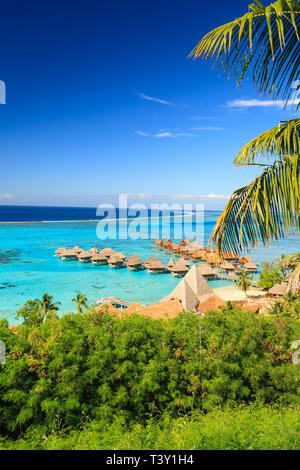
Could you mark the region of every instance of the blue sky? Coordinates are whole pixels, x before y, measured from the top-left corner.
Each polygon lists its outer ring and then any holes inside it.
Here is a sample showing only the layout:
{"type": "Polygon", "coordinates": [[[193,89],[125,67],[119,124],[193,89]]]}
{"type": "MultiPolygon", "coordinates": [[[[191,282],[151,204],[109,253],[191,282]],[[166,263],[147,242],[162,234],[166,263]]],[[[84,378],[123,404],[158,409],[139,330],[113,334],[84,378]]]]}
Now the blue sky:
{"type": "Polygon", "coordinates": [[[0,131],[1,173],[0,204],[97,205],[103,201],[103,197],[121,193],[142,194],[143,200],[179,196],[178,200],[187,200],[193,195],[209,209],[222,209],[227,197],[234,189],[248,183],[256,174],[253,169],[233,168],[232,161],[239,149],[253,137],[292,115],[291,111],[269,103],[257,103],[253,100],[268,100],[257,95],[250,80],[238,89],[233,78],[229,81],[212,69],[212,63],[189,59],[187,55],[207,31],[247,12],[248,1],[241,0],[205,2],[200,0],[152,0],[68,1],[12,0],[1,4],[0,57],[0,80],[6,81],[6,105],[0,105],[0,131]]]}

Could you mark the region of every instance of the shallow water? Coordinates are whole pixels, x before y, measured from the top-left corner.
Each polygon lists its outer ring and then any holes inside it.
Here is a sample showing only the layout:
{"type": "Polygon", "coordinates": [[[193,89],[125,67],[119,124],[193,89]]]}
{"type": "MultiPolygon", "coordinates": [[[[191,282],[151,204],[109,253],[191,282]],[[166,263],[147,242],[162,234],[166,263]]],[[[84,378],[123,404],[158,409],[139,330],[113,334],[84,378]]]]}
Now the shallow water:
{"type": "MultiPolygon", "coordinates": [[[[145,304],[155,303],[168,294],[178,284],[179,279],[169,274],[153,275],[145,271],[135,272],[124,269],[113,269],[107,266],[96,266],[75,261],[62,261],[53,256],[56,249],[61,246],[72,247],[79,244],[84,250],[96,245],[99,249],[110,247],[117,251],[122,251],[126,256],[136,253],[144,260],[154,254],[164,263],[168,263],[170,256],[150,246],[152,240],[98,240],[96,233],[97,222],[86,222],[40,223],[0,223],[0,318],[6,317],[11,322],[16,323],[15,316],[17,311],[28,299],[41,298],[44,293],[51,293],[54,297],[54,301],[61,301],[61,312],[74,311],[75,304],[71,300],[78,293],[84,293],[87,297],[89,302],[95,302],[98,297],[113,296],[122,298],[130,302],[136,301],[145,304]]],[[[300,251],[300,239],[292,238],[270,248],[258,248],[250,254],[256,263],[277,258],[282,253],[289,253],[300,251]]],[[[206,242],[219,213],[210,212],[205,214],[204,235],[206,242]]],[[[231,284],[227,281],[211,281],[212,288],[231,284]]],[[[147,230],[149,225],[145,223],[142,232],[147,230]]]]}

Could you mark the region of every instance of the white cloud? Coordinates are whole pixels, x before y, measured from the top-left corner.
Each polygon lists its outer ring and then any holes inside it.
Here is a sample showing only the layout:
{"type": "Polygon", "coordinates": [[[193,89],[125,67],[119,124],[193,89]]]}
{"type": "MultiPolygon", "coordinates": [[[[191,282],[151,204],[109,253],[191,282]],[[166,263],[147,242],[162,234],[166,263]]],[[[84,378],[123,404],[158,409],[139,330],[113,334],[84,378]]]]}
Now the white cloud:
{"type": "Polygon", "coordinates": [[[202,126],[204,127],[199,127],[191,128],[191,130],[206,131],[220,131],[224,129],[220,127],[208,126],[202,126]]]}
{"type": "Polygon", "coordinates": [[[228,200],[230,196],[211,193],[211,194],[195,196],[197,195],[172,195],[168,196],[169,198],[174,199],[196,199],[215,200],[228,200]]]}
{"type": "Polygon", "coordinates": [[[300,103],[300,99],[291,100],[286,103],[286,101],[280,100],[277,101],[273,100],[261,100],[253,99],[249,100],[238,99],[231,101],[227,102],[227,106],[229,107],[236,108],[241,108],[262,107],[275,107],[284,108],[287,104],[288,106],[297,105],[300,103]]]}
{"type": "Polygon", "coordinates": [[[159,98],[149,96],[143,93],[139,93],[139,97],[142,99],[149,101],[155,102],[166,105],[173,106],[173,103],[170,102],[159,98]]]}
{"type": "Polygon", "coordinates": [[[15,196],[12,194],[0,194],[0,199],[4,199],[6,200],[13,199],[15,196]]]}
{"type": "Polygon", "coordinates": [[[151,134],[141,131],[136,131],[137,134],[144,137],[152,137],[160,139],[161,138],[174,138],[182,136],[191,137],[196,135],[191,133],[185,132],[174,132],[166,131],[162,132],[160,131],[153,134],[151,134]]]}

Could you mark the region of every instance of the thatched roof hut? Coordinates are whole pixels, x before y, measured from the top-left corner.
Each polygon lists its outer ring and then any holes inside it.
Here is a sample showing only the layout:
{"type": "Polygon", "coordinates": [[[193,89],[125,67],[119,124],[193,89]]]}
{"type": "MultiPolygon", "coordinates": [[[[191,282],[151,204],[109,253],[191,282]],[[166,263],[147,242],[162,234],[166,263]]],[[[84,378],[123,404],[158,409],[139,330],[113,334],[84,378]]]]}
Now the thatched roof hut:
{"type": "Polygon", "coordinates": [[[160,302],[157,304],[147,306],[143,306],[137,302],[132,304],[126,309],[121,313],[126,315],[131,313],[149,316],[154,319],[169,318],[175,318],[182,310],[181,304],[178,299],[175,299],[170,301],[164,302],[160,302]]]}
{"type": "Polygon", "coordinates": [[[186,274],[189,270],[189,266],[185,265],[187,264],[181,260],[179,260],[171,269],[172,274],[176,276],[182,276],[186,274]]]}
{"type": "Polygon", "coordinates": [[[142,269],[143,265],[141,258],[136,254],[129,256],[126,261],[126,265],[129,270],[138,270],[142,269]]]}
{"type": "Polygon", "coordinates": [[[60,257],[66,250],[67,252],[67,248],[62,247],[58,248],[55,252],[55,255],[53,256],[60,257]]]}
{"type": "Polygon", "coordinates": [[[104,248],[100,253],[105,255],[108,258],[116,253],[115,251],[110,248],[104,248]]]}
{"type": "Polygon", "coordinates": [[[179,244],[180,248],[181,247],[186,245],[191,242],[190,241],[189,239],[183,239],[179,244]]]}
{"type": "Polygon", "coordinates": [[[112,267],[116,268],[120,268],[125,266],[124,261],[124,259],[118,255],[116,254],[114,254],[108,258],[108,264],[112,267]]]}
{"type": "Polygon", "coordinates": [[[175,265],[173,258],[171,256],[169,263],[168,262],[168,267],[171,268],[175,265]]]}
{"type": "Polygon", "coordinates": [[[199,312],[204,313],[205,309],[205,304],[210,305],[215,304],[224,305],[224,302],[216,296],[200,272],[199,268],[194,265],[171,293],[160,301],[164,302],[175,299],[179,300],[184,311],[199,312]],[[198,307],[202,304],[203,306],[202,311],[198,307]]]}
{"type": "Polygon", "coordinates": [[[206,251],[203,249],[199,250],[196,250],[196,251],[192,253],[192,258],[195,260],[205,260],[207,255],[206,251]]]}
{"type": "Polygon", "coordinates": [[[239,259],[238,255],[236,253],[232,252],[224,252],[223,255],[223,259],[227,261],[235,261],[239,259]]]}
{"type": "Polygon", "coordinates": [[[269,288],[268,294],[270,294],[272,296],[284,296],[287,292],[287,284],[277,284],[270,289],[269,288]]]}
{"type": "Polygon", "coordinates": [[[163,246],[164,242],[161,240],[155,240],[153,243],[154,246],[158,247],[159,246],[163,246]]]}
{"type": "Polygon", "coordinates": [[[246,255],[242,257],[239,260],[239,264],[242,265],[243,265],[250,262],[252,263],[253,261],[250,256],[246,255]]]}
{"type": "Polygon", "coordinates": [[[211,266],[205,263],[200,263],[198,267],[199,272],[201,273],[203,277],[211,278],[216,277],[216,274],[211,267],[211,266]]]}
{"type": "Polygon", "coordinates": [[[100,253],[95,253],[97,254],[93,254],[91,260],[93,264],[102,265],[108,264],[107,263],[107,259],[105,255],[100,253]]]}
{"type": "Polygon", "coordinates": [[[235,271],[236,268],[235,267],[232,263],[225,261],[224,262],[219,265],[221,266],[219,266],[221,270],[227,272],[231,272],[235,271]]]}
{"type": "Polygon", "coordinates": [[[93,254],[87,251],[83,251],[77,254],[77,256],[78,260],[81,262],[90,262],[93,255],[93,254]]]}
{"type": "Polygon", "coordinates": [[[147,258],[144,263],[145,268],[146,267],[153,261],[157,260],[158,259],[154,256],[150,256],[152,257],[147,258]]]}
{"type": "Polygon", "coordinates": [[[123,259],[124,261],[126,258],[126,256],[121,252],[116,252],[115,255],[116,255],[123,259]]]}
{"type": "Polygon", "coordinates": [[[122,309],[121,310],[126,308],[129,307],[130,303],[124,300],[114,297],[103,297],[105,298],[101,298],[97,299],[96,304],[102,306],[107,305],[111,305],[118,309],[122,309]]]}
{"type": "Polygon", "coordinates": [[[89,252],[92,254],[98,254],[99,252],[98,248],[97,247],[94,247],[90,248],[89,252]]]}
{"type": "Polygon", "coordinates": [[[252,262],[248,262],[244,264],[244,267],[245,271],[250,272],[256,272],[258,268],[256,264],[255,263],[251,261],[252,262]]]}
{"type": "Polygon", "coordinates": [[[73,249],[74,252],[78,254],[79,253],[83,251],[85,251],[79,246],[75,246],[73,249]]]}
{"type": "Polygon", "coordinates": [[[148,272],[156,274],[157,273],[162,273],[167,271],[167,268],[163,264],[161,261],[154,257],[153,258],[155,259],[151,259],[147,265],[146,267],[148,271],[148,272]]]}
{"type": "Polygon", "coordinates": [[[61,258],[64,260],[76,260],[77,258],[77,253],[73,250],[66,250],[62,253],[61,258]]]}
{"type": "Polygon", "coordinates": [[[205,258],[204,258],[207,262],[209,264],[214,265],[216,261],[216,257],[215,253],[207,253],[205,258]]]}

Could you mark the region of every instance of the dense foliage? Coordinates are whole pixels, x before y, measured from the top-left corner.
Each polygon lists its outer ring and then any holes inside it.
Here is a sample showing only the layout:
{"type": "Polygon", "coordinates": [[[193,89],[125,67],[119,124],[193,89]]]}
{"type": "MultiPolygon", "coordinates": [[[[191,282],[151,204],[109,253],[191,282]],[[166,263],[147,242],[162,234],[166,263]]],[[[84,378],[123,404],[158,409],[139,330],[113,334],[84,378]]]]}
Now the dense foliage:
{"type": "Polygon", "coordinates": [[[259,286],[265,290],[269,290],[270,289],[277,284],[284,281],[285,279],[281,272],[279,265],[275,262],[267,262],[263,263],[263,268],[259,276],[259,286]]]}
{"type": "Polygon", "coordinates": [[[166,412],[172,417],[178,417],[178,413],[195,410],[204,411],[212,410],[217,406],[230,406],[257,401],[264,403],[298,403],[300,368],[291,362],[291,345],[293,340],[300,338],[299,322],[294,319],[274,316],[265,318],[235,309],[227,308],[220,312],[212,312],[203,319],[192,314],[183,314],[174,319],[156,320],[136,315],[120,318],[105,313],[69,314],[59,318],[52,315],[39,324],[23,324],[12,331],[5,320],[0,321],[0,339],[5,342],[7,350],[7,360],[5,365],[1,365],[0,382],[0,435],[15,439],[25,432],[49,433],[58,422],[61,429],[77,429],[88,419],[112,423],[116,416],[128,423],[144,424],[149,417],[157,417],[166,412]]]}
{"type": "Polygon", "coordinates": [[[239,450],[300,450],[300,435],[299,431],[300,413],[299,407],[288,407],[262,406],[256,403],[248,406],[222,410],[218,408],[206,414],[195,412],[176,418],[165,414],[159,419],[150,419],[144,424],[136,423],[126,424],[122,418],[116,417],[113,423],[108,423],[106,419],[86,423],[81,429],[74,429],[69,432],[58,429],[48,434],[42,435],[36,432],[29,433],[26,439],[22,438],[16,441],[0,439],[0,449],[31,449],[54,450],[105,450],[109,449],[120,450],[177,450],[218,450],[222,449],[239,450]]]}

